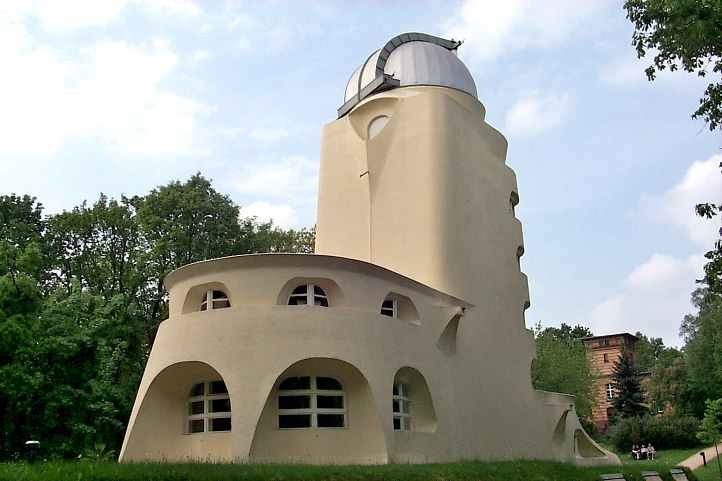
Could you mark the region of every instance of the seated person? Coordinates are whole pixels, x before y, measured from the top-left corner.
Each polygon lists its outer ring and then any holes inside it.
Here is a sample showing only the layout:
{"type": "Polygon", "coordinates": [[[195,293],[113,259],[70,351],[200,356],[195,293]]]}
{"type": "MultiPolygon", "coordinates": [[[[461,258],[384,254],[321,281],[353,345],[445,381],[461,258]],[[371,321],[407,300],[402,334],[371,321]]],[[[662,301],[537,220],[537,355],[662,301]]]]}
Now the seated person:
{"type": "Polygon", "coordinates": [[[655,459],[656,451],[654,447],[653,447],[650,442],[647,447],[647,459],[653,460],[655,459]]]}
{"type": "Polygon", "coordinates": [[[632,459],[638,460],[639,458],[639,449],[637,445],[635,443],[632,447],[632,449],[631,453],[632,459]]]}
{"type": "Polygon", "coordinates": [[[640,451],[639,458],[640,460],[644,459],[648,459],[648,451],[646,445],[642,444],[640,451]]]}

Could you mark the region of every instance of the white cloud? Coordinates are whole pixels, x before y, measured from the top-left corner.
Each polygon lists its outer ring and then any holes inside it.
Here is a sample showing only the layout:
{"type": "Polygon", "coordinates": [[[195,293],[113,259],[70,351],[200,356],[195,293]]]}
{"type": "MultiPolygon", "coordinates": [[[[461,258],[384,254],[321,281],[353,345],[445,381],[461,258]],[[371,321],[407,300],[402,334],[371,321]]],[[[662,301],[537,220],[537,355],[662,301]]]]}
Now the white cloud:
{"type": "Polygon", "coordinates": [[[640,203],[640,215],[645,214],[654,220],[669,224],[683,230],[687,235],[702,251],[686,257],[677,257],[656,253],[632,270],[627,276],[615,295],[595,305],[589,317],[592,329],[596,334],[635,330],[640,330],[646,334],[661,337],[669,344],[679,344],[678,329],[684,315],[693,310],[690,301],[690,294],[696,287],[696,280],[702,276],[702,268],[706,261],[702,253],[707,250],[718,236],[719,220],[710,221],[698,218],[692,209],[696,203],[705,201],[720,202],[722,195],[722,176],[718,170],[722,155],[714,155],[709,159],[692,163],[681,181],[659,196],[645,196],[640,203]]]}
{"type": "Polygon", "coordinates": [[[139,46],[121,42],[104,41],[78,51],[71,60],[48,46],[40,45],[27,35],[22,25],[17,22],[8,22],[14,29],[12,46],[0,47],[3,75],[0,81],[0,152],[4,155],[51,157],[73,139],[99,139],[115,151],[154,156],[191,154],[203,150],[198,118],[206,110],[200,102],[160,86],[171,77],[178,63],[178,56],[168,42],[156,39],[149,45],[139,46]]]}
{"type": "Polygon", "coordinates": [[[14,1],[10,0],[0,7],[0,13],[4,16],[12,15],[16,17],[37,19],[42,27],[47,31],[65,33],[80,29],[105,27],[120,18],[128,7],[133,6],[152,14],[180,16],[194,16],[201,13],[201,9],[193,2],[188,0],[40,0],[14,1]]]}
{"type": "Polygon", "coordinates": [[[276,225],[285,229],[298,226],[298,217],[296,211],[292,206],[284,204],[274,204],[263,201],[256,201],[242,208],[240,214],[243,217],[256,217],[260,221],[264,222],[271,221],[276,225]]]}
{"type": "Polygon", "coordinates": [[[278,199],[294,199],[314,197],[317,189],[318,175],[318,163],[302,156],[288,156],[274,163],[250,164],[243,167],[233,182],[233,186],[238,193],[248,196],[278,199]]]}
{"type": "Polygon", "coordinates": [[[722,155],[717,154],[704,161],[696,161],[689,168],[680,182],[662,194],[655,196],[643,195],[640,204],[640,213],[648,215],[655,221],[676,226],[683,229],[691,240],[703,248],[710,247],[719,234],[719,218],[712,220],[703,219],[695,215],[694,206],[699,203],[706,202],[722,203],[722,174],[719,166],[722,161],[722,155]]]}
{"type": "Polygon", "coordinates": [[[705,259],[701,254],[682,258],[677,258],[656,253],[637,267],[627,276],[619,293],[601,302],[594,307],[589,317],[590,327],[595,334],[603,334],[638,330],[648,335],[663,338],[666,344],[679,346],[678,330],[684,315],[691,312],[690,294],[696,287],[695,281],[700,275],[705,259]]]}
{"type": "Polygon", "coordinates": [[[447,23],[447,36],[466,41],[467,50],[473,55],[483,60],[491,60],[505,51],[529,48],[548,47],[559,45],[572,33],[582,27],[583,20],[588,19],[606,3],[600,0],[549,0],[542,2],[534,0],[508,0],[501,2],[493,0],[465,0],[457,12],[447,23]]]}
{"type": "Polygon", "coordinates": [[[277,142],[285,138],[289,135],[287,130],[282,128],[255,128],[248,133],[248,137],[253,140],[270,143],[277,142]]]}
{"type": "Polygon", "coordinates": [[[505,132],[512,136],[527,136],[534,135],[558,126],[569,112],[571,107],[571,99],[568,93],[557,94],[553,93],[543,95],[538,92],[530,92],[521,96],[507,112],[505,118],[505,132]]]}

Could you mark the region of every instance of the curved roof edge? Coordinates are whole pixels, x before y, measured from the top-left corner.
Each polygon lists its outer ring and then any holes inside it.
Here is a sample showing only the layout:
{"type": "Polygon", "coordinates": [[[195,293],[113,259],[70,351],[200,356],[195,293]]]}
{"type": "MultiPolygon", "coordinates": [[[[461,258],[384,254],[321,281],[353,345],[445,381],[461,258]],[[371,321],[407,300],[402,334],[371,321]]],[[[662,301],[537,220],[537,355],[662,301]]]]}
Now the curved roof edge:
{"type": "Polygon", "coordinates": [[[246,254],[229,256],[199,261],[182,266],[172,271],[165,276],[163,283],[167,290],[171,289],[174,284],[192,275],[202,273],[203,267],[208,268],[214,264],[221,262],[226,263],[231,262],[242,263],[267,260],[273,258],[280,261],[292,259],[300,259],[317,262],[324,264],[343,264],[365,268],[369,271],[395,278],[411,285],[464,307],[474,307],[471,303],[452,295],[434,288],[384,267],[362,260],[338,256],[318,254],[292,253],[259,253],[255,254],[246,254]],[[202,272],[193,272],[199,270],[202,272]]]}
{"type": "Polygon", "coordinates": [[[364,87],[361,84],[363,72],[369,60],[373,57],[376,52],[371,54],[360,68],[360,73],[358,77],[358,88],[356,93],[352,98],[348,100],[337,110],[339,119],[348,113],[360,102],[365,98],[374,93],[401,86],[399,80],[384,72],[386,64],[391,54],[395,49],[404,44],[409,42],[420,41],[435,44],[451,51],[455,50],[461,45],[462,41],[449,40],[427,34],[415,32],[410,32],[398,35],[387,42],[379,52],[375,67],[375,75],[374,80],[364,87]]]}

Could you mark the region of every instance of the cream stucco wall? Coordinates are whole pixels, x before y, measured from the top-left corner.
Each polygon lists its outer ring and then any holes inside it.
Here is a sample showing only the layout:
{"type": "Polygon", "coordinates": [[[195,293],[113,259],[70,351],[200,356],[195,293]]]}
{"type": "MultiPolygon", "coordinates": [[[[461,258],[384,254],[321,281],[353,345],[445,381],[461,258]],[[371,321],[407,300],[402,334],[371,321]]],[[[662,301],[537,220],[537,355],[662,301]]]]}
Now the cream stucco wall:
{"type": "Polygon", "coordinates": [[[465,459],[550,459],[587,464],[619,463],[617,457],[596,446],[584,433],[573,410],[573,397],[532,390],[530,372],[534,350],[532,334],[525,328],[523,311],[529,300],[526,276],[520,271],[518,257],[523,248],[521,225],[514,215],[511,198],[516,196],[516,176],[505,164],[506,140],[484,121],[484,107],[472,96],[449,88],[421,86],[396,89],[367,98],[348,115],[324,127],[321,158],[316,255],[263,255],[234,257],[193,264],[171,273],[165,281],[170,293],[169,319],[161,324],[132,412],[120,459],[201,459],[363,463],[447,461],[465,459]],[[286,372],[309,372],[335,372],[348,388],[348,426],[343,430],[277,430],[275,389],[286,372]],[[227,383],[233,408],[231,433],[184,434],[175,403],[184,408],[183,393],[194,374],[187,363],[201,363],[227,383]],[[427,388],[428,398],[416,399],[418,417],[433,411],[433,427],[405,433],[392,430],[392,385],[397,374],[427,388]],[[285,305],[292,288],[308,281],[322,286],[329,296],[329,307],[285,305]],[[390,292],[410,301],[415,313],[395,320],[379,314],[380,304],[390,292]],[[230,296],[231,308],[202,312],[196,310],[204,289],[220,288],[230,296]],[[390,119],[374,138],[368,139],[368,124],[383,114],[390,119]]]}

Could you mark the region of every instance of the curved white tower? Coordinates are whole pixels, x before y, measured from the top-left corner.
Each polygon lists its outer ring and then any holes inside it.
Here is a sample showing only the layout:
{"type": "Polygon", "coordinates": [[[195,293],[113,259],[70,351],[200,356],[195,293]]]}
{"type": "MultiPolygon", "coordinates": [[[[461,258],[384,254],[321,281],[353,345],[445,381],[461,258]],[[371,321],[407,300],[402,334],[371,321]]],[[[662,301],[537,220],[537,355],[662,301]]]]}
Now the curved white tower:
{"type": "Polygon", "coordinates": [[[586,464],[619,463],[618,459],[595,444],[580,427],[572,396],[534,391],[531,386],[530,367],[534,351],[532,334],[524,326],[523,310],[529,305],[526,276],[518,268],[523,249],[521,226],[513,212],[518,199],[515,175],[505,164],[506,139],[485,122],[472,77],[455,53],[459,43],[411,32],[394,38],[367,58],[349,80],[337,119],[324,127],[321,154],[316,255],[272,254],[228,257],[189,265],[170,273],[164,281],[169,291],[169,318],[161,324],[138,392],[119,460],[236,460],[321,463],[439,462],[467,459],[549,459],[586,464]]]}

